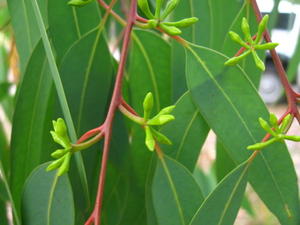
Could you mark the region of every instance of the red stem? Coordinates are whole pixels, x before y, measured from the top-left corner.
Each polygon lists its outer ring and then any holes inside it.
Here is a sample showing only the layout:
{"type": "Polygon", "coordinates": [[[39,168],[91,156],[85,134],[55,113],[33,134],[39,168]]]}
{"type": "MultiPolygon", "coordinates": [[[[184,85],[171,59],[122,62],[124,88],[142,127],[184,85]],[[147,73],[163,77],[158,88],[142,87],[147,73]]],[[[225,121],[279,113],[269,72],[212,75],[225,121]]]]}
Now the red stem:
{"type": "MultiPolygon", "coordinates": [[[[107,165],[110,145],[112,133],[112,126],[116,110],[121,103],[122,97],[121,88],[122,90],[122,82],[124,74],[125,65],[128,57],[129,46],[131,38],[131,34],[134,24],[136,20],[137,8],[137,0],[132,0],[131,2],[130,11],[128,16],[126,28],[124,34],[124,39],[123,44],[120,61],[114,88],[113,94],[108,112],[106,119],[104,123],[103,130],[105,134],[103,153],[100,173],[97,194],[96,200],[93,212],[89,219],[86,221],[85,225],[90,225],[93,221],[95,225],[101,225],[101,214],[103,199],[104,190],[106,174],[107,165]]],[[[102,0],[98,0],[101,5],[106,4],[102,0]]]]}
{"type": "MultiPolygon", "coordinates": [[[[296,100],[296,96],[287,78],[287,76],[285,70],[283,66],[280,58],[275,49],[272,50],[270,50],[271,55],[276,69],[278,73],[280,79],[283,86],[284,87],[288,102],[289,106],[289,107],[293,108],[293,112],[294,110],[296,100]]],[[[259,23],[262,19],[262,16],[258,6],[256,0],[251,0],[251,4],[255,14],[257,20],[259,23]]],[[[268,42],[272,42],[271,39],[269,31],[268,32],[267,28],[264,34],[264,37],[267,43],[268,42]]]]}
{"type": "Polygon", "coordinates": [[[79,144],[96,135],[100,133],[102,129],[102,126],[95,128],[87,132],[78,139],[77,144],[79,144]]]}
{"type": "Polygon", "coordinates": [[[138,116],[138,113],[125,101],[122,97],[121,101],[121,105],[126,109],[133,114],[133,115],[138,116]]]}

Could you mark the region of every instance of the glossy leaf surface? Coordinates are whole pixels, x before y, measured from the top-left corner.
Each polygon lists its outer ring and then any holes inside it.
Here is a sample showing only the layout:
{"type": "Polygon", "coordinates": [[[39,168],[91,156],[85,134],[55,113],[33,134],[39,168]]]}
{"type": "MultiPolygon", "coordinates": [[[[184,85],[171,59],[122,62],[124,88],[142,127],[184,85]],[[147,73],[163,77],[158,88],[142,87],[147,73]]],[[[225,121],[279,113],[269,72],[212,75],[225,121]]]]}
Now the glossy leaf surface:
{"type": "Polygon", "coordinates": [[[162,132],[172,141],[172,145],[163,147],[164,152],[171,157],[182,164],[192,172],[194,169],[200,153],[201,148],[208,134],[209,128],[204,119],[201,115],[197,107],[193,104],[189,91],[180,98],[176,104],[176,108],[172,113],[176,118],[174,122],[166,125],[162,128],[162,132]]]}
{"type": "Polygon", "coordinates": [[[46,172],[46,168],[48,164],[43,164],[35,169],[31,175],[27,179],[23,194],[22,203],[23,224],[34,225],[39,225],[43,224],[48,225],[71,225],[75,224],[75,213],[74,208],[73,195],[71,185],[67,175],[61,177],[57,177],[55,171],[50,172],[46,172]]]}
{"type": "MultiPolygon", "coordinates": [[[[214,51],[203,48],[194,47],[187,51],[187,78],[190,91],[197,106],[211,128],[214,130],[236,164],[248,158],[250,154],[245,148],[249,145],[257,142],[264,137],[264,132],[259,127],[257,118],[261,117],[268,118],[268,112],[265,106],[259,97],[255,88],[243,71],[237,67],[225,67],[224,64],[226,57],[214,51]]],[[[285,145],[280,143],[276,143],[258,154],[251,168],[249,178],[252,185],[255,190],[268,207],[278,218],[283,224],[296,224],[300,221],[297,179],[292,161],[285,145]]]]}
{"type": "Polygon", "coordinates": [[[238,212],[246,186],[247,182],[247,177],[249,165],[244,163],[229,174],[223,179],[209,196],[205,200],[191,221],[190,225],[205,225],[209,224],[220,225],[232,225],[238,212]]]}
{"type": "Polygon", "coordinates": [[[22,189],[26,178],[36,166],[50,158],[50,154],[53,146],[51,137],[49,133],[53,114],[51,109],[53,101],[52,96],[52,81],[47,61],[46,60],[43,47],[40,43],[35,50],[31,58],[24,76],[19,92],[19,96],[17,100],[13,121],[11,148],[11,159],[12,173],[11,180],[12,192],[18,209],[19,207],[22,189]]]}
{"type": "Polygon", "coordinates": [[[200,189],[197,183],[194,179],[191,173],[183,166],[174,160],[166,156],[160,156],[154,178],[152,192],[153,190],[153,201],[155,210],[159,224],[164,225],[184,225],[189,223],[199,207],[203,201],[203,197],[200,189]]]}

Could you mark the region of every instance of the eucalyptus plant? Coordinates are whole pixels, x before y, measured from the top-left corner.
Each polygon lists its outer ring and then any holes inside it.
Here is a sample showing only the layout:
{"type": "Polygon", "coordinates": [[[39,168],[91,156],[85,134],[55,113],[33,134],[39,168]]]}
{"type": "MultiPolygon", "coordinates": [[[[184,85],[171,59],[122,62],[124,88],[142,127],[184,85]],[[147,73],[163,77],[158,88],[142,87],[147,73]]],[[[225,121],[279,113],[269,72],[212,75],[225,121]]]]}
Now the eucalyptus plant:
{"type": "MultiPolygon", "coordinates": [[[[0,89],[0,107],[12,128],[10,142],[0,120],[0,223],[19,225],[101,225],[230,225],[234,224],[240,209],[245,209],[254,222],[261,210],[248,194],[247,184],[251,186],[265,206],[273,219],[284,225],[300,225],[300,206],[298,184],[294,165],[286,145],[285,140],[300,142],[299,134],[290,133],[291,122],[300,123],[300,116],[297,106],[300,96],[289,83],[285,70],[268,31],[268,15],[262,16],[255,0],[236,1],[130,0],[73,0],[29,1],[7,0],[13,32],[5,34],[12,46],[16,45],[19,57],[20,79],[15,97],[9,88],[0,89]],[[287,102],[286,112],[279,118],[269,111],[256,90],[265,67],[266,51],[269,51],[284,89],[287,102]],[[218,140],[215,149],[216,155],[208,174],[199,160],[203,154],[201,150],[211,129],[216,135],[218,140]],[[13,222],[7,218],[7,213],[11,210],[13,214],[13,222]],[[244,38],[238,34],[240,28],[244,38]],[[251,30],[257,30],[253,37],[251,30]]],[[[13,69],[12,60],[6,60],[7,68],[0,71],[0,88],[13,69]]],[[[5,49],[0,59],[15,55],[5,49]]]]}

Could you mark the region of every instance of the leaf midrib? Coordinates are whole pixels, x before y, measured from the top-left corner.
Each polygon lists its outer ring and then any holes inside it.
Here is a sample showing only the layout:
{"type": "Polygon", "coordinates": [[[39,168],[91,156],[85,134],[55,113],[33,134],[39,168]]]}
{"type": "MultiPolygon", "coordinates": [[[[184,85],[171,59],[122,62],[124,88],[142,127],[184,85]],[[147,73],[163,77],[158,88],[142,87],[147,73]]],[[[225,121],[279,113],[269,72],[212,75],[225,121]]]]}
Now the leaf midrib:
{"type": "Polygon", "coordinates": [[[182,225],[185,225],[184,215],[183,214],[183,210],[180,203],[178,194],[177,193],[175,185],[173,182],[172,177],[169,170],[163,157],[165,156],[162,156],[159,158],[161,162],[166,175],[169,182],[170,188],[174,196],[174,200],[175,200],[178,211],[180,217],[180,221],[182,225]]]}
{"type": "Polygon", "coordinates": [[[243,171],[235,185],[233,190],[231,194],[230,195],[229,199],[225,206],[224,210],[222,212],[221,217],[218,223],[218,225],[221,225],[223,222],[223,220],[230,205],[233,199],[235,193],[237,189],[240,185],[242,181],[242,180],[247,172],[249,168],[250,164],[248,163],[245,168],[244,171],[243,171]]]}
{"type": "Polygon", "coordinates": [[[186,141],[187,137],[188,134],[193,124],[196,119],[198,114],[199,114],[199,111],[197,110],[195,110],[195,112],[192,117],[185,130],[184,134],[182,135],[182,139],[181,139],[179,147],[176,155],[176,159],[178,159],[183,149],[183,147],[186,141]]]}
{"type": "MultiPolygon", "coordinates": [[[[245,121],[242,116],[238,111],[238,110],[234,105],[224,90],[219,84],[212,74],[208,67],[207,67],[203,61],[191,47],[186,48],[191,51],[191,52],[197,60],[207,73],[216,86],[224,96],[225,98],[232,107],[234,111],[235,112],[248,133],[252,140],[253,140],[255,144],[257,141],[248,127],[245,121]]],[[[275,179],[274,180],[274,176],[270,166],[269,166],[267,161],[264,156],[262,152],[261,153],[262,158],[264,162],[264,163],[270,172],[272,180],[279,194],[281,200],[284,206],[287,206],[288,204],[283,196],[275,179]]],[[[289,214],[288,212],[285,213],[289,214]]]]}
{"type": "Polygon", "coordinates": [[[150,57],[149,57],[147,52],[137,35],[133,34],[133,38],[134,40],[137,44],[146,62],[146,64],[150,74],[150,78],[152,82],[153,88],[155,93],[154,97],[155,97],[157,112],[159,111],[161,106],[160,99],[160,95],[156,78],[155,73],[153,67],[151,63],[150,57]]]}
{"type": "Polygon", "coordinates": [[[47,225],[48,225],[52,224],[50,223],[51,211],[53,199],[54,194],[56,185],[58,181],[58,177],[59,176],[55,175],[52,186],[51,187],[49,194],[49,197],[47,207],[47,225]]]}

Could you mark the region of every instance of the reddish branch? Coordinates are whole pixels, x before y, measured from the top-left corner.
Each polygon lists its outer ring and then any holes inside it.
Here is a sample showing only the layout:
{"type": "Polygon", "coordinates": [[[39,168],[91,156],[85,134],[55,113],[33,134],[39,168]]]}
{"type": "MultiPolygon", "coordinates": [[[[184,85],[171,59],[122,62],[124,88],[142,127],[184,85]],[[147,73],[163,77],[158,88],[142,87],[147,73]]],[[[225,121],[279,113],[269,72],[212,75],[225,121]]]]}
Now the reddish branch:
{"type": "MultiPolygon", "coordinates": [[[[107,116],[105,121],[101,129],[104,134],[104,144],[102,160],[98,186],[97,195],[95,204],[94,209],[88,220],[86,221],[85,225],[89,225],[92,224],[96,225],[100,225],[101,221],[101,214],[103,198],[105,182],[107,165],[108,158],[112,133],[112,127],[115,113],[119,106],[122,102],[122,82],[124,74],[125,65],[128,57],[129,45],[131,37],[131,32],[134,24],[136,20],[137,10],[137,0],[132,0],[127,20],[127,23],[124,34],[124,38],[120,60],[117,74],[114,89],[113,94],[107,116]]],[[[104,4],[102,0],[98,0],[100,4],[104,4]]],[[[85,136],[89,136],[88,134],[85,136]]]]}
{"type": "MultiPolygon", "coordinates": [[[[116,110],[121,105],[127,110],[136,116],[136,113],[124,100],[122,96],[122,82],[127,59],[132,30],[136,21],[144,23],[148,23],[148,20],[137,15],[137,0],[132,0],[129,13],[126,22],[105,3],[104,0],[98,0],[99,4],[103,7],[118,20],[126,26],[124,33],[124,38],[121,55],[119,66],[116,79],[112,98],[106,119],[102,126],[89,131],[82,136],[77,142],[80,143],[102,132],[104,136],[104,146],[100,173],[96,200],[93,212],[92,213],[84,225],[100,225],[101,221],[101,213],[106,173],[107,164],[112,133],[112,126],[116,110]]],[[[293,90],[287,78],[285,70],[279,57],[275,50],[271,50],[271,55],[283,87],[284,87],[288,102],[288,109],[279,120],[279,125],[287,114],[291,114],[298,119],[300,124],[300,115],[297,108],[297,101],[299,101],[300,95],[293,90]]],[[[254,10],[258,22],[260,22],[262,18],[261,14],[257,5],[256,0],[251,0],[251,4],[254,10]]],[[[178,36],[170,36],[184,46],[186,46],[188,42],[178,36]]],[[[272,42],[269,33],[266,29],[264,36],[266,42],[272,42]]],[[[251,162],[257,155],[260,151],[255,151],[248,161],[251,162]]],[[[156,149],[159,156],[162,154],[158,145],[157,144],[156,149]]],[[[270,134],[267,134],[262,141],[266,141],[270,138],[270,134]]],[[[242,48],[237,52],[236,56],[241,54],[245,49],[242,48]]],[[[163,32],[162,30],[158,28],[159,32],[163,32]]]]}
{"type": "MultiPolygon", "coordinates": [[[[300,124],[300,115],[297,107],[297,103],[299,100],[300,94],[294,91],[291,85],[288,80],[286,73],[281,60],[275,49],[271,50],[270,49],[271,56],[278,74],[278,75],[283,86],[285,91],[288,103],[288,107],[286,111],[281,117],[277,123],[281,124],[282,120],[289,114],[293,115],[298,121],[300,124]]],[[[262,16],[258,6],[256,0],[251,0],[251,4],[255,14],[258,23],[262,20],[262,16]]],[[[272,42],[271,39],[269,31],[267,29],[264,33],[264,38],[266,42],[272,42]]],[[[257,156],[260,151],[255,151],[250,158],[250,163],[257,156]]],[[[270,134],[268,134],[262,139],[262,143],[266,141],[270,138],[270,134]]]]}

